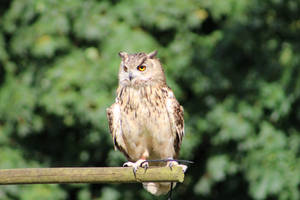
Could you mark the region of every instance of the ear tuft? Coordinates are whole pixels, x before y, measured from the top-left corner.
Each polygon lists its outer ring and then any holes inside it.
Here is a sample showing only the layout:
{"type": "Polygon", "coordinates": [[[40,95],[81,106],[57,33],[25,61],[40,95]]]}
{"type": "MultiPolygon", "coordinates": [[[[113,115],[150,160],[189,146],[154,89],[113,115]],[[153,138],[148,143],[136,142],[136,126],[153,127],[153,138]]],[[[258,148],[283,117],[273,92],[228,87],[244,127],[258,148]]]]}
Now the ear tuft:
{"type": "Polygon", "coordinates": [[[151,59],[155,57],[157,54],[157,50],[153,51],[151,53],[147,54],[147,57],[151,59]]]}
{"type": "Polygon", "coordinates": [[[122,51],[117,54],[123,59],[126,59],[124,58],[128,57],[128,53],[122,51]]]}

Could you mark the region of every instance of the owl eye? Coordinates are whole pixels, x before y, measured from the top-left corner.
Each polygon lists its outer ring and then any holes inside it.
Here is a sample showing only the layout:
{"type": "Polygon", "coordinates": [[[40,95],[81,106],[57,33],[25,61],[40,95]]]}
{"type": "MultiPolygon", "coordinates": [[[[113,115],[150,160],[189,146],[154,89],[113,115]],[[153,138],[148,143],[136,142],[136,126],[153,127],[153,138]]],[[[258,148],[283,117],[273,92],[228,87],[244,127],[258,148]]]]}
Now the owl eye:
{"type": "Polygon", "coordinates": [[[125,66],[123,66],[123,69],[126,73],[128,70],[129,69],[125,66]]]}
{"type": "Polygon", "coordinates": [[[136,68],[140,71],[144,71],[146,68],[146,66],[142,65],[141,65],[136,68]]]}

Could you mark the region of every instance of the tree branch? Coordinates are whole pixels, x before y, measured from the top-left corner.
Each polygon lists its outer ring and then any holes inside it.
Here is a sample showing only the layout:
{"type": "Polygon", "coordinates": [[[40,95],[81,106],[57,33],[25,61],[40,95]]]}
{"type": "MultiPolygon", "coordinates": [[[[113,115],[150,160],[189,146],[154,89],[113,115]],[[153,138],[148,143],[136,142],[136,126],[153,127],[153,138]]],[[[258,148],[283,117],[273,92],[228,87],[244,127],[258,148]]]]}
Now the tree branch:
{"type": "Polygon", "coordinates": [[[131,167],[106,167],[74,168],[35,168],[13,169],[6,169],[0,170],[0,185],[17,184],[50,184],[73,183],[125,183],[148,182],[183,182],[184,178],[184,174],[181,167],[175,166],[171,169],[168,167],[152,167],[147,169],[141,168],[138,169],[135,177],[131,167]]]}

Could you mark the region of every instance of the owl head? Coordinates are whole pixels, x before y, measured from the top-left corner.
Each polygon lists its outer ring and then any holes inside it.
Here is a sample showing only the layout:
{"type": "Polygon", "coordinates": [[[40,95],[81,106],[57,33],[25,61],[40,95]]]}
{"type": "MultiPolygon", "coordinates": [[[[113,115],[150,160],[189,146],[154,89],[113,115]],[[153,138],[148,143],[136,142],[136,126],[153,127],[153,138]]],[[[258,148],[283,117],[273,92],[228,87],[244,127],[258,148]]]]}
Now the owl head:
{"type": "Polygon", "coordinates": [[[165,77],[163,69],[159,60],[155,57],[158,51],[154,51],[150,53],[141,53],[129,54],[125,52],[120,52],[119,55],[122,59],[120,66],[119,75],[119,85],[123,86],[140,87],[146,86],[150,85],[161,84],[165,83],[165,77]]]}

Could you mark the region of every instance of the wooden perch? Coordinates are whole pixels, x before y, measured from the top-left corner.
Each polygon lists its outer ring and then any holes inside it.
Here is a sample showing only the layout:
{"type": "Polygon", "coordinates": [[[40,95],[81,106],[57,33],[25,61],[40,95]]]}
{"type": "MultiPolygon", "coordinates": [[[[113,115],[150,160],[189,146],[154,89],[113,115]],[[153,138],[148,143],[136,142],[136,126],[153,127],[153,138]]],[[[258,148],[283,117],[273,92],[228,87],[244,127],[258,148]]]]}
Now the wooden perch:
{"type": "Polygon", "coordinates": [[[183,182],[184,178],[184,174],[181,167],[175,166],[171,169],[168,167],[152,167],[147,169],[141,168],[138,169],[135,177],[131,167],[107,167],[75,168],[35,168],[13,169],[4,169],[0,170],[0,185],[17,184],[50,184],[73,183],[125,183],[148,182],[183,182]]]}

